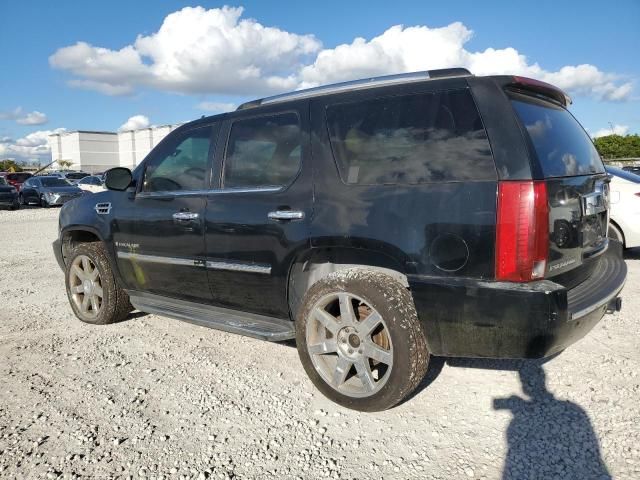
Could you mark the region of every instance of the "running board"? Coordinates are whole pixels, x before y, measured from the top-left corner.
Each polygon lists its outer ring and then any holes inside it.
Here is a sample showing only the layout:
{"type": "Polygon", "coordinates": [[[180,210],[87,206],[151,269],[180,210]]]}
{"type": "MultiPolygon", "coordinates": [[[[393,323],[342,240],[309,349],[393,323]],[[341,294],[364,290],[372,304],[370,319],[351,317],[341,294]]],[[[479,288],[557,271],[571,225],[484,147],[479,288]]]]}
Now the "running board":
{"type": "Polygon", "coordinates": [[[295,338],[295,331],[293,322],[286,320],[209,305],[180,300],[153,294],[129,291],[131,304],[138,310],[143,312],[165,316],[207,327],[269,341],[281,341],[295,338]]]}

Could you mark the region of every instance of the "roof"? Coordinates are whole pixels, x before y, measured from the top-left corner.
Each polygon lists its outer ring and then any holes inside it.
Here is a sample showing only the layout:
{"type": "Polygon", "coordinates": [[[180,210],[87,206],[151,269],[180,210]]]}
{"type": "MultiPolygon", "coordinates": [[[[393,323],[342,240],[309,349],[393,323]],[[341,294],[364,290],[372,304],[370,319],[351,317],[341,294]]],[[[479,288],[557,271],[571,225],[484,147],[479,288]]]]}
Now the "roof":
{"type": "Polygon", "coordinates": [[[466,68],[451,68],[447,69],[442,69],[366,78],[362,79],[338,83],[290,92],[247,102],[240,105],[237,110],[242,110],[275,103],[314,97],[341,92],[357,90],[400,84],[404,84],[452,77],[471,76],[471,74],[466,68]]]}

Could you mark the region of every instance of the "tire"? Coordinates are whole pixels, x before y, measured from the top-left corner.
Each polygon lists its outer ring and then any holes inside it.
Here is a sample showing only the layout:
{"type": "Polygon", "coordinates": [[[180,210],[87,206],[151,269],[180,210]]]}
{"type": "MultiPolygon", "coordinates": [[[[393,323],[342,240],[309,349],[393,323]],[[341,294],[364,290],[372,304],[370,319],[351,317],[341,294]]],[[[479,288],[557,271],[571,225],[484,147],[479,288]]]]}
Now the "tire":
{"type": "Polygon", "coordinates": [[[46,200],[43,194],[42,196],[41,194],[40,199],[40,206],[43,208],[49,208],[50,206],[48,202],[46,200]]]}
{"type": "Polygon", "coordinates": [[[14,211],[19,209],[20,207],[21,206],[19,201],[18,200],[14,200],[14,203],[11,205],[10,210],[14,210],[14,211]]]}
{"type": "Polygon", "coordinates": [[[18,203],[19,201],[20,205],[24,205],[22,206],[28,205],[25,201],[22,193],[20,193],[18,199],[18,203]]]}
{"type": "Polygon", "coordinates": [[[608,232],[608,237],[622,243],[622,244],[624,248],[625,241],[623,232],[617,227],[618,226],[610,222],[608,232]]]}
{"type": "Polygon", "coordinates": [[[386,274],[361,268],[355,268],[334,273],[318,281],[306,293],[296,321],[296,341],[300,360],[311,381],[327,398],[347,408],[362,411],[382,411],[397,405],[415,389],[426,374],[429,356],[425,334],[417,316],[412,297],[408,289],[386,274]],[[349,304],[353,321],[349,321],[349,304]]]}
{"type": "Polygon", "coordinates": [[[104,325],[114,323],[123,320],[133,308],[125,291],[117,285],[104,247],[100,242],[81,243],[70,251],[65,270],[65,280],[67,295],[73,311],[80,320],[87,323],[104,325]]]}

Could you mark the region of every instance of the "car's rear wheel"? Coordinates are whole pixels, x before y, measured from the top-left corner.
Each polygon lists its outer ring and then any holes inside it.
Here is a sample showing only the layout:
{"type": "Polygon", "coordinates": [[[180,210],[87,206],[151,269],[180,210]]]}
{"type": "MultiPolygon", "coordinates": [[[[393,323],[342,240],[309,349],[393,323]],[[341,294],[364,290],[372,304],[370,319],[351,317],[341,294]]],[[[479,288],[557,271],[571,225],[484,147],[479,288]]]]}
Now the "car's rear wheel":
{"type": "Polygon", "coordinates": [[[624,247],[624,235],[620,229],[614,224],[610,222],[608,232],[608,237],[617,241],[623,244],[624,247]]]}
{"type": "Polygon", "coordinates": [[[50,206],[50,205],[47,201],[44,195],[40,195],[40,206],[44,208],[49,208],[50,206]]]}
{"type": "Polygon", "coordinates": [[[102,244],[98,242],[80,244],[73,249],[68,257],[65,274],[67,295],[72,308],[76,316],[83,322],[94,324],[109,324],[123,320],[132,309],[128,295],[117,285],[105,250],[102,244]]]}
{"type": "Polygon", "coordinates": [[[418,319],[410,292],[387,274],[363,269],[351,269],[332,274],[314,284],[305,295],[300,314],[296,320],[296,338],[300,359],[313,384],[331,400],[348,408],[365,411],[378,411],[390,408],[401,401],[415,389],[426,373],[429,358],[424,331],[418,319]]]}

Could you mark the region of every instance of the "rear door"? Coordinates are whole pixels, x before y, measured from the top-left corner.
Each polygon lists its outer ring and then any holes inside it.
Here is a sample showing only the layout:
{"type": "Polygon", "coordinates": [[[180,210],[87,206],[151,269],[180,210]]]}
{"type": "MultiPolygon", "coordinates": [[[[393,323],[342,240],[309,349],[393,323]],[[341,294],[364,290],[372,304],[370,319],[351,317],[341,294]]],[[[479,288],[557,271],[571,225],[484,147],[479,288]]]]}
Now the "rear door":
{"type": "Polygon", "coordinates": [[[609,180],[605,172],[603,163],[589,136],[567,109],[554,103],[528,95],[510,93],[510,100],[527,138],[534,161],[532,165],[533,177],[545,179],[549,206],[549,256],[546,276],[570,288],[584,280],[598,263],[594,261],[607,247],[609,180]]]}
{"type": "Polygon", "coordinates": [[[287,282],[290,265],[298,250],[307,246],[313,204],[308,123],[308,102],[302,101],[283,108],[256,112],[251,110],[236,114],[224,124],[220,145],[226,145],[219,158],[222,171],[219,187],[209,192],[206,213],[206,236],[207,268],[213,301],[220,306],[288,319],[287,282]]]}

